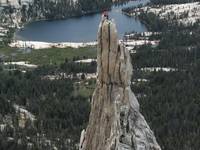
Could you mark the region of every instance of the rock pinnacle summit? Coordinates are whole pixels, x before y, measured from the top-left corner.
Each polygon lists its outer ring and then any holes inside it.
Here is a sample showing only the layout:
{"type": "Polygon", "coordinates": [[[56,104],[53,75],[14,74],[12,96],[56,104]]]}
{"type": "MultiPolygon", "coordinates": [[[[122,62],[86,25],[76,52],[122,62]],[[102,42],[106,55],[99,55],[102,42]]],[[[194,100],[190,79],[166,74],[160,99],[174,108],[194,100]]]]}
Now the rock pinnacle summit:
{"type": "Polygon", "coordinates": [[[98,37],[97,64],[98,64],[97,69],[98,76],[97,77],[97,82],[95,91],[94,91],[91,105],[91,109],[88,126],[86,130],[83,130],[81,134],[79,150],[161,150],[152,131],[142,115],[139,110],[139,105],[138,101],[135,96],[130,87],[131,83],[132,69],[132,65],[130,60],[130,56],[128,51],[122,43],[119,43],[117,36],[117,32],[115,23],[105,17],[103,17],[101,22],[99,26],[98,37]]]}

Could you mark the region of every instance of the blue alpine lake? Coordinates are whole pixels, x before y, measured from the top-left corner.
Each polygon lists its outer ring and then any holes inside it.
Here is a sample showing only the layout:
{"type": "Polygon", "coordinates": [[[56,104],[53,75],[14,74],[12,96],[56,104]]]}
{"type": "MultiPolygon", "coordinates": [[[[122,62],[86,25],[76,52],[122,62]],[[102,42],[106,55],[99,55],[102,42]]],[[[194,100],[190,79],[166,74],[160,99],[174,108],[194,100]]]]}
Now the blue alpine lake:
{"type": "MultiPolygon", "coordinates": [[[[101,19],[101,13],[96,13],[98,14],[87,15],[79,17],[75,17],[63,20],[47,21],[41,21],[33,22],[28,24],[22,29],[16,32],[15,37],[16,40],[34,41],[53,42],[86,42],[95,41],[97,37],[97,32],[99,23],[101,19]]],[[[148,0],[139,0],[137,1],[131,1],[123,5],[117,6],[113,6],[111,10],[110,12],[109,10],[109,17],[113,19],[116,22],[119,38],[123,37],[124,33],[134,31],[138,32],[142,32],[147,31],[146,27],[136,18],[127,16],[126,15],[122,13],[121,9],[125,7],[134,6],[136,6],[140,4],[144,4],[148,2],[148,0]]]]}

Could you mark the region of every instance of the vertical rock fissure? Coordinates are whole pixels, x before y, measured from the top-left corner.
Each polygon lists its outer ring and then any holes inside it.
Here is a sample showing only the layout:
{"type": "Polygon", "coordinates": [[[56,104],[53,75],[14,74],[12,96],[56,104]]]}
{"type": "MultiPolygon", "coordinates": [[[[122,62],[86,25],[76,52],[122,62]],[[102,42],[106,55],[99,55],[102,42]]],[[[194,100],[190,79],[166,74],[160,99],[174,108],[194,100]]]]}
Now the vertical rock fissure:
{"type": "Polygon", "coordinates": [[[110,32],[110,21],[108,24],[108,68],[107,66],[108,80],[110,84],[110,76],[109,69],[110,65],[109,67],[110,62],[109,64],[110,59],[109,61],[110,57],[110,35],[111,37],[110,32]]]}
{"type": "Polygon", "coordinates": [[[118,73],[120,85],[122,85],[122,80],[120,71],[121,69],[121,63],[119,63],[119,66],[118,73]]]}
{"type": "MultiPolygon", "coordinates": [[[[114,75],[115,78],[115,73],[117,65],[117,63],[118,59],[117,59],[119,56],[119,46],[116,48],[118,49],[117,52],[115,59],[114,66],[114,71],[113,69],[114,75]]],[[[114,82],[116,84],[117,84],[115,80],[114,82]]]]}
{"type": "MultiPolygon", "coordinates": [[[[102,40],[102,32],[103,34],[102,30],[103,30],[102,26],[100,26],[100,58],[102,58],[102,53],[103,49],[102,45],[103,47],[102,40]]],[[[100,59],[100,66],[102,66],[102,61],[100,59]]],[[[103,73],[100,74],[102,80],[103,77],[103,73]]],[[[104,85],[102,83],[101,81],[101,85],[104,85]]],[[[102,23],[103,23],[103,22],[102,21],[102,23]]],[[[98,57],[98,56],[97,55],[97,57],[98,57]]]]}
{"type": "Polygon", "coordinates": [[[132,73],[132,66],[130,62],[130,58],[128,50],[126,49],[124,45],[120,45],[117,39],[117,33],[115,24],[110,20],[104,17],[100,25],[99,29],[98,38],[99,43],[98,44],[98,61],[97,67],[98,72],[96,88],[92,98],[91,110],[90,115],[88,126],[84,134],[81,134],[81,138],[80,143],[79,150],[161,150],[160,146],[159,146],[153,133],[142,115],[139,110],[139,104],[134,94],[131,90],[130,86],[132,73]]]}

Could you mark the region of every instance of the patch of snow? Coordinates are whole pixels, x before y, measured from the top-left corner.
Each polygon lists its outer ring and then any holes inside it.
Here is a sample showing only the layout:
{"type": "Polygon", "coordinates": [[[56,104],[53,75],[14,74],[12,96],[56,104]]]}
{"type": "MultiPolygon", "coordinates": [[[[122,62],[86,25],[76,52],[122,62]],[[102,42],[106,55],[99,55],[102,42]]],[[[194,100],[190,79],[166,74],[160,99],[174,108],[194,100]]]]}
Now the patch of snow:
{"type": "Polygon", "coordinates": [[[86,75],[85,76],[85,79],[95,79],[97,77],[96,73],[77,73],[75,77],[73,74],[59,73],[61,74],[53,75],[46,75],[42,77],[42,79],[53,80],[68,79],[72,79],[76,77],[79,79],[81,79],[82,74],[86,75]]]}
{"type": "Polygon", "coordinates": [[[159,44],[160,41],[158,40],[151,41],[149,40],[127,40],[122,42],[126,45],[126,47],[132,48],[130,47],[136,46],[140,46],[146,44],[148,44],[155,45],[155,46],[159,44]]]}
{"type": "Polygon", "coordinates": [[[0,124],[0,131],[3,132],[7,125],[5,124],[0,124]]]}
{"type": "Polygon", "coordinates": [[[33,147],[33,143],[28,142],[27,145],[28,149],[31,149],[33,147]]]}
{"type": "Polygon", "coordinates": [[[131,49],[133,50],[130,50],[131,55],[132,54],[136,54],[137,52],[138,51],[131,49]]]}
{"type": "Polygon", "coordinates": [[[158,35],[161,33],[159,32],[145,32],[137,33],[138,32],[134,33],[126,34],[125,37],[129,38],[139,34],[139,35],[147,37],[154,35],[158,35]]]}
{"type": "Polygon", "coordinates": [[[148,82],[148,80],[146,79],[137,79],[138,82],[148,82]]]}
{"type": "MultiPolygon", "coordinates": [[[[45,49],[55,47],[60,48],[64,48],[68,47],[77,48],[91,46],[96,46],[97,44],[96,40],[95,42],[79,43],[69,42],[53,43],[44,42],[34,41],[16,41],[14,42],[9,44],[10,47],[23,48],[41,49],[45,49]]],[[[126,46],[137,46],[146,44],[157,45],[158,45],[159,41],[142,40],[126,40],[128,41],[123,41],[124,42],[126,46]]],[[[121,43],[122,41],[123,40],[119,40],[121,43]]],[[[151,33],[146,33],[149,34],[151,33]]]]}
{"type": "Polygon", "coordinates": [[[14,141],[14,138],[13,137],[9,137],[8,136],[7,141],[14,141]]]}
{"type": "Polygon", "coordinates": [[[8,33],[8,29],[0,29],[0,32],[5,33],[5,34],[8,33]]]}
{"type": "Polygon", "coordinates": [[[9,44],[10,47],[25,48],[40,49],[45,49],[55,47],[60,48],[64,48],[68,47],[77,48],[90,46],[94,46],[98,43],[96,42],[79,43],[69,42],[53,43],[46,42],[32,41],[20,41],[20,40],[9,44]]]}
{"type": "Polygon", "coordinates": [[[158,71],[168,72],[177,71],[177,69],[173,68],[168,67],[170,68],[165,67],[161,68],[163,67],[147,67],[139,69],[142,71],[146,71],[153,72],[153,71],[160,72],[158,71]]]}
{"type": "Polygon", "coordinates": [[[28,72],[25,70],[20,71],[23,73],[24,73],[28,72]]]}
{"type": "Polygon", "coordinates": [[[6,34],[4,33],[0,33],[0,36],[6,36],[6,34]]]}
{"type": "Polygon", "coordinates": [[[90,63],[94,61],[97,61],[97,59],[84,59],[75,61],[77,63],[90,63]]]}
{"type": "Polygon", "coordinates": [[[37,68],[38,66],[33,64],[29,64],[29,63],[24,61],[21,61],[17,62],[4,62],[4,65],[15,65],[22,66],[30,68],[37,68]]]}
{"type": "MultiPolygon", "coordinates": [[[[86,80],[87,79],[96,79],[97,78],[97,74],[95,73],[84,73],[86,80]]],[[[78,78],[81,78],[81,76],[83,73],[79,73],[77,74],[78,78]]]]}
{"type": "Polygon", "coordinates": [[[138,82],[148,82],[150,80],[144,79],[135,79],[132,83],[132,84],[136,84],[138,82]]]}

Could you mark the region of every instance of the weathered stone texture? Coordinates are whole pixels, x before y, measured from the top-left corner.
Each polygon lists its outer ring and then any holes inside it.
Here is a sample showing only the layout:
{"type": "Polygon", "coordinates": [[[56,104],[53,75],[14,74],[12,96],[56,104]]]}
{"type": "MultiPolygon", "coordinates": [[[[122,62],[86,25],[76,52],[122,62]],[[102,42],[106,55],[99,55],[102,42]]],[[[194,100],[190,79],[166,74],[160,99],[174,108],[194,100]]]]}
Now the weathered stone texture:
{"type": "Polygon", "coordinates": [[[80,146],[79,150],[160,150],[160,147],[157,142],[155,138],[154,134],[149,127],[144,118],[139,111],[139,104],[134,94],[131,90],[130,86],[131,82],[132,70],[132,66],[130,61],[130,57],[129,53],[123,45],[118,43],[117,33],[115,24],[111,21],[105,18],[103,18],[100,24],[98,34],[98,49],[97,60],[98,66],[97,73],[98,71],[97,83],[96,88],[93,95],[91,110],[88,127],[87,127],[86,131],[84,130],[81,135],[80,146]]]}

